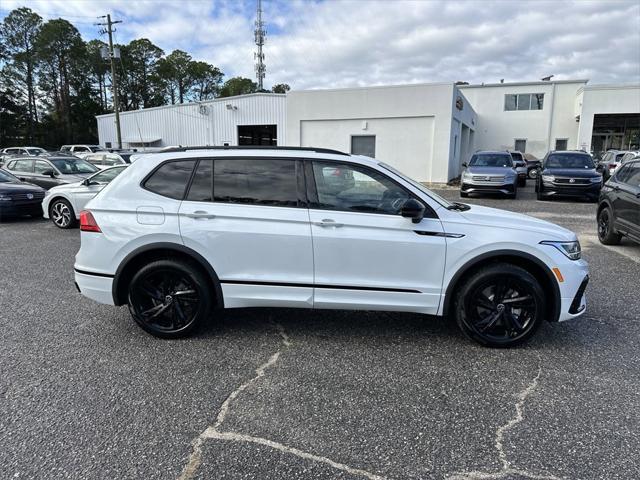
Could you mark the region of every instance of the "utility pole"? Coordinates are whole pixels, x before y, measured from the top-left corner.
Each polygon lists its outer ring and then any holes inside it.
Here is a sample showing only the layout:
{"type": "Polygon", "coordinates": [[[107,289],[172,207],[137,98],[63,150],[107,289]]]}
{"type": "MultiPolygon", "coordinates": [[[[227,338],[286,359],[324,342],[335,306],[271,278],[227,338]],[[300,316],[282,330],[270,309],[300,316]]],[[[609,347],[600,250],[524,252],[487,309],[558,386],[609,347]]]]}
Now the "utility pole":
{"type": "Polygon", "coordinates": [[[263,51],[263,47],[266,35],[266,31],[264,28],[264,23],[262,20],[262,15],[261,0],[257,0],[257,16],[255,24],[255,29],[254,33],[255,37],[255,43],[258,47],[258,51],[254,53],[254,57],[257,61],[255,67],[256,76],[258,83],[258,91],[263,91],[263,81],[265,76],[266,68],[264,61],[265,57],[263,51]]]}
{"type": "Polygon", "coordinates": [[[98,18],[106,18],[106,23],[98,23],[95,25],[106,26],[106,29],[102,30],[101,33],[107,33],[109,38],[108,57],[110,61],[112,80],[112,90],[116,127],[116,131],[118,148],[122,150],[122,145],[120,121],[117,84],[117,79],[115,69],[115,57],[113,43],[113,33],[115,30],[111,27],[115,24],[123,22],[121,21],[112,21],[110,14],[98,18]]]}

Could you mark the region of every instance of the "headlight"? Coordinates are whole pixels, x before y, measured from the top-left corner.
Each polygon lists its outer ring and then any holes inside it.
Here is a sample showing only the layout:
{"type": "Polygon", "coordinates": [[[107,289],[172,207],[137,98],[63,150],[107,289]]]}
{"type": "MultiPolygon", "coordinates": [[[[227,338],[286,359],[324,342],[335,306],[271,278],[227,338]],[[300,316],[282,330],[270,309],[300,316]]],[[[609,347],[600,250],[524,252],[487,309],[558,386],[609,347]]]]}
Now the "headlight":
{"type": "Polygon", "coordinates": [[[581,248],[580,244],[578,240],[570,242],[558,241],[544,241],[540,242],[540,244],[552,246],[560,251],[567,257],[572,260],[577,260],[581,258],[581,248]]]}
{"type": "Polygon", "coordinates": [[[548,182],[553,182],[555,181],[555,177],[551,175],[542,175],[542,180],[548,182]]]}
{"type": "Polygon", "coordinates": [[[463,178],[472,178],[472,174],[470,172],[466,171],[464,171],[463,174],[463,178]]]}
{"type": "Polygon", "coordinates": [[[593,183],[601,183],[602,181],[602,177],[598,176],[600,177],[594,177],[589,180],[593,183]]]}
{"type": "Polygon", "coordinates": [[[11,201],[12,199],[11,197],[5,194],[0,194],[0,201],[11,201]]]}

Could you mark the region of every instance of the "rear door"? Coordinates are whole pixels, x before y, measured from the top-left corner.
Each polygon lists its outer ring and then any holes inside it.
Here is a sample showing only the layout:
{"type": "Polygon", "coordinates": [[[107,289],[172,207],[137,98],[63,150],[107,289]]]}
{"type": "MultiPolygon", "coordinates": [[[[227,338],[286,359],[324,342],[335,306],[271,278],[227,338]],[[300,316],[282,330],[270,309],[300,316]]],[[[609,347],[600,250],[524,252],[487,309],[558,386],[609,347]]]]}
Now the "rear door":
{"type": "Polygon", "coordinates": [[[215,269],[221,282],[226,307],[273,306],[311,307],[313,303],[313,255],[308,211],[305,201],[300,160],[288,158],[248,158],[200,159],[186,198],[181,204],[179,213],[180,229],[184,244],[202,254],[215,269]]]}
{"type": "Polygon", "coordinates": [[[438,311],[445,262],[446,244],[441,223],[434,213],[428,210],[421,222],[416,224],[400,215],[400,210],[405,201],[414,195],[379,171],[359,165],[330,161],[315,161],[309,161],[305,172],[309,189],[310,215],[314,252],[314,306],[318,308],[338,308],[384,310],[403,310],[434,314],[438,311]]]}

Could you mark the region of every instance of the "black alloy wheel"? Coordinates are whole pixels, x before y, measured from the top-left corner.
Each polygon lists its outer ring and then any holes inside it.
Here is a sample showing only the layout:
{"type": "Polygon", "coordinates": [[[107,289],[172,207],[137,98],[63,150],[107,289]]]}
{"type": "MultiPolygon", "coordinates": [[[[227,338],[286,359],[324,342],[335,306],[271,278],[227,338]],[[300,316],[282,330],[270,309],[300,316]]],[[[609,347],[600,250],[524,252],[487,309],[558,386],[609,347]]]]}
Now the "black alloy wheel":
{"type": "Polygon", "coordinates": [[[128,304],[131,315],[139,326],[152,335],[163,338],[177,338],[186,336],[202,324],[210,312],[211,300],[208,280],[198,267],[189,263],[166,259],[153,262],[139,270],[134,276],[129,286],[128,304]]]}
{"type": "Polygon", "coordinates": [[[598,213],[598,237],[601,243],[605,245],[618,245],[621,241],[621,235],[615,232],[612,223],[612,215],[611,211],[607,206],[598,213]]]}
{"type": "Polygon", "coordinates": [[[509,347],[522,343],[532,335],[541,323],[544,313],[543,292],[537,280],[526,270],[510,264],[496,264],[475,273],[459,290],[456,302],[456,313],[458,324],[466,335],[483,345],[495,347],[509,347]]]}

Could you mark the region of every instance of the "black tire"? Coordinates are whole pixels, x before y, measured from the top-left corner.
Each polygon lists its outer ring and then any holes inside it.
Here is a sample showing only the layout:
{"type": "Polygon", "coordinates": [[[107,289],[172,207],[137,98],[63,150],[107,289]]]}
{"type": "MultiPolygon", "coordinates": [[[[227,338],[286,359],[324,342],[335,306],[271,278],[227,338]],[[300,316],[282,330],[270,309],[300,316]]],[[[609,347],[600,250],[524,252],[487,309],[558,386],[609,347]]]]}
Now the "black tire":
{"type": "Polygon", "coordinates": [[[49,216],[52,221],[58,228],[65,229],[69,229],[74,227],[77,225],[77,221],[75,217],[75,213],[72,206],[66,199],[58,198],[51,203],[49,207],[49,216]]]}
{"type": "Polygon", "coordinates": [[[460,192],[460,197],[463,198],[468,198],[469,196],[469,194],[465,192],[461,191],[460,192]]]}
{"type": "Polygon", "coordinates": [[[600,242],[605,245],[617,245],[621,243],[622,236],[616,232],[613,223],[613,213],[609,207],[603,207],[598,214],[597,218],[598,236],[600,242]]]}
{"type": "Polygon", "coordinates": [[[516,199],[517,197],[517,192],[518,188],[516,184],[514,187],[514,191],[513,193],[505,194],[506,198],[512,199],[516,199]]]}
{"type": "Polygon", "coordinates": [[[547,200],[547,197],[542,194],[541,187],[537,184],[536,192],[536,196],[537,200],[543,201],[547,200]]]}
{"type": "Polygon", "coordinates": [[[471,275],[455,292],[454,314],[458,325],[466,336],[484,346],[502,348],[516,346],[528,340],[539,327],[544,318],[545,306],[543,290],[536,278],[523,268],[507,263],[497,263],[480,269],[471,275]]]}
{"type": "Polygon", "coordinates": [[[204,324],[211,312],[213,303],[211,282],[207,275],[194,263],[182,260],[165,259],[155,261],[141,268],[133,277],[128,288],[128,306],[134,321],[144,330],[154,336],[167,339],[184,337],[193,333],[204,324]]]}
{"type": "Polygon", "coordinates": [[[518,186],[521,187],[526,187],[526,177],[522,179],[519,178],[518,182],[518,186]]]}

